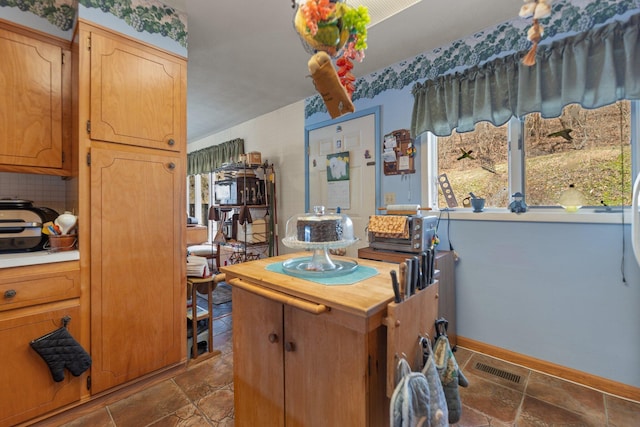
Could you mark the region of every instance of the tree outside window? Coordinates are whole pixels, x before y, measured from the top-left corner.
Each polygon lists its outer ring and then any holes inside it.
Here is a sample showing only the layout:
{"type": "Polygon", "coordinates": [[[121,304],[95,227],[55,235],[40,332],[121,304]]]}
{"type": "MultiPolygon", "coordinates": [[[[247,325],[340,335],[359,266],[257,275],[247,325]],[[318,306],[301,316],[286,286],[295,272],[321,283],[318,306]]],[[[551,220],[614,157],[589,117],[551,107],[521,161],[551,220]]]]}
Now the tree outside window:
{"type": "MultiPolygon", "coordinates": [[[[620,101],[613,104],[595,109],[586,109],[576,104],[567,105],[559,117],[545,119],[538,113],[528,114],[522,121],[514,120],[502,126],[498,126],[485,122],[476,124],[474,131],[437,138],[438,174],[446,173],[459,205],[470,193],[486,199],[486,206],[504,208],[509,205],[514,188],[523,189],[528,206],[558,206],[559,195],[572,184],[583,193],[585,201],[584,206],[629,206],[631,202],[632,170],[631,139],[631,101],[620,101]],[[522,176],[509,169],[509,165],[523,165],[522,176]],[[510,148],[508,139],[509,132],[512,136],[510,148]],[[523,147],[517,147],[519,141],[523,141],[523,147]]],[[[448,206],[441,192],[437,203],[440,208],[448,206]]]]}
{"type": "Polygon", "coordinates": [[[566,105],[560,117],[545,119],[536,113],[525,116],[524,123],[525,159],[525,187],[528,204],[542,206],[556,206],[561,193],[572,184],[584,195],[584,206],[599,206],[603,204],[611,206],[629,206],[631,202],[631,187],[632,183],[630,131],[630,101],[620,101],[616,103],[596,109],[585,109],[576,104],[566,105]]]}

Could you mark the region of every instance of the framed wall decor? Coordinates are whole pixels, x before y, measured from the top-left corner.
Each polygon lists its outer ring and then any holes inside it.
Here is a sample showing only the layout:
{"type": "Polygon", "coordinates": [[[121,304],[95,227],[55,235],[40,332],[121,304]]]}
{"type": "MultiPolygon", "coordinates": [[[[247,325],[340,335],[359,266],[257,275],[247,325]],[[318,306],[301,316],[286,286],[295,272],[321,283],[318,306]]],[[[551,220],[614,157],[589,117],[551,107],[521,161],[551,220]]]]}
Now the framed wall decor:
{"type": "Polygon", "coordinates": [[[385,135],[382,143],[383,145],[382,150],[383,170],[385,175],[411,174],[415,173],[414,160],[416,153],[416,149],[410,136],[409,129],[400,129],[385,135]]]}

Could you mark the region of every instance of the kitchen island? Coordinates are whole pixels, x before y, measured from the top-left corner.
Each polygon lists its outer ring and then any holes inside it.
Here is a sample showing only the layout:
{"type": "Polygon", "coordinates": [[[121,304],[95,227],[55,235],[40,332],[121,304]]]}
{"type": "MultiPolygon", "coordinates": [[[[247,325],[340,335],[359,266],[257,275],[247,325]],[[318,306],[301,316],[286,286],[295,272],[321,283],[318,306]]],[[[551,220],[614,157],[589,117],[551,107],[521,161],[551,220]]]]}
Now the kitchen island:
{"type": "MultiPolygon", "coordinates": [[[[389,305],[395,306],[389,271],[398,267],[388,263],[357,259],[358,265],[374,275],[350,284],[323,284],[279,272],[275,266],[291,258],[309,256],[309,253],[298,253],[222,267],[227,282],[232,286],[235,413],[237,426],[267,425],[274,426],[388,426],[389,395],[387,387],[388,355],[395,357],[387,349],[387,330],[400,329],[386,326],[389,305]]],[[[425,308],[431,320],[437,317],[437,283],[432,287],[434,303],[425,308]]],[[[417,341],[420,326],[411,327],[407,324],[404,329],[411,332],[411,342],[417,341]]]]}

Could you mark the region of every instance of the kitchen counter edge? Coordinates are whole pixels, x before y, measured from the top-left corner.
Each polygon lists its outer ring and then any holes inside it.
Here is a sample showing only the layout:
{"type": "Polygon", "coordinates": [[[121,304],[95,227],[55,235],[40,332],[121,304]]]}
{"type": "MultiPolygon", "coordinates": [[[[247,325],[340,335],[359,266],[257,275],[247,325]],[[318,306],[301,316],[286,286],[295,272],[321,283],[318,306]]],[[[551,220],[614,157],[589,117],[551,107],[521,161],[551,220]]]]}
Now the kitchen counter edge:
{"type": "Polygon", "coordinates": [[[398,266],[395,264],[352,258],[360,264],[374,267],[378,273],[372,277],[360,282],[342,286],[328,286],[316,283],[297,277],[275,272],[267,271],[265,267],[271,263],[283,261],[293,257],[309,255],[308,253],[289,254],[221,267],[221,271],[226,274],[228,279],[237,278],[247,280],[261,287],[316,303],[339,309],[365,318],[370,317],[386,310],[386,305],[393,300],[393,293],[388,271],[398,266]]]}
{"type": "Polygon", "coordinates": [[[12,253],[0,254],[0,268],[9,268],[27,266],[62,262],[79,260],[80,256],[78,249],[71,251],[67,251],[55,252],[43,251],[20,253],[12,253]]]}

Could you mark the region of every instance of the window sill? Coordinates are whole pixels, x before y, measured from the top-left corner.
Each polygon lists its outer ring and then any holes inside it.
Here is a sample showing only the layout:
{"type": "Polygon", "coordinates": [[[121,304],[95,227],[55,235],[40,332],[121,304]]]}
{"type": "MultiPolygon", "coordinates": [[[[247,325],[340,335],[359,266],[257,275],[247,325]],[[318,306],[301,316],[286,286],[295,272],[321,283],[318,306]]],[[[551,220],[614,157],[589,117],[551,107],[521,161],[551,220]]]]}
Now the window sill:
{"type": "Polygon", "coordinates": [[[477,213],[468,208],[455,208],[450,210],[444,209],[440,211],[436,210],[424,215],[441,215],[441,219],[464,220],[495,221],[528,222],[578,223],[619,224],[624,218],[624,223],[631,224],[631,213],[630,208],[626,207],[622,211],[618,208],[613,208],[609,212],[604,210],[604,208],[583,208],[574,213],[569,213],[559,208],[530,208],[527,212],[519,214],[513,213],[507,209],[501,208],[487,208],[482,212],[477,213]]]}

